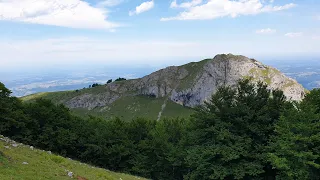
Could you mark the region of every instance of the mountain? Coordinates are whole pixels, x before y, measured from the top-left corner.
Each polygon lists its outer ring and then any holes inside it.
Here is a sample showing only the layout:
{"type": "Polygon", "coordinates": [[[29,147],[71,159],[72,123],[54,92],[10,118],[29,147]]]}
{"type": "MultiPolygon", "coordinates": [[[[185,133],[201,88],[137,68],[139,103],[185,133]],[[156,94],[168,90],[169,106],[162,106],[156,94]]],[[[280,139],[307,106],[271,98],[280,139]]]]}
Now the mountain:
{"type": "Polygon", "coordinates": [[[97,179],[106,180],[104,179],[113,180],[133,180],[144,179],[124,174],[112,172],[111,171],[95,167],[69,159],[58,156],[46,151],[40,150],[27,145],[21,144],[0,135],[0,180],[19,179],[27,180],[42,179],[54,179],[58,180],[69,179],[74,179],[83,180],[92,179],[99,180],[97,179]]]}
{"type": "Polygon", "coordinates": [[[225,54],[220,54],[211,59],[206,59],[199,62],[193,62],[180,66],[172,66],[162,69],[144,77],[137,79],[115,82],[105,85],[92,88],[73,91],[34,94],[23,98],[26,101],[41,97],[50,99],[57,103],[62,103],[80,114],[92,114],[104,116],[122,116],[126,118],[130,118],[140,116],[146,116],[159,119],[164,117],[187,116],[192,113],[192,108],[202,104],[214,94],[220,86],[234,86],[241,78],[250,78],[254,81],[262,81],[266,83],[270,89],[281,89],[289,100],[293,100],[300,101],[305,95],[305,89],[293,79],[287,77],[278,70],[272,67],[267,66],[256,60],[239,55],[225,54]]]}

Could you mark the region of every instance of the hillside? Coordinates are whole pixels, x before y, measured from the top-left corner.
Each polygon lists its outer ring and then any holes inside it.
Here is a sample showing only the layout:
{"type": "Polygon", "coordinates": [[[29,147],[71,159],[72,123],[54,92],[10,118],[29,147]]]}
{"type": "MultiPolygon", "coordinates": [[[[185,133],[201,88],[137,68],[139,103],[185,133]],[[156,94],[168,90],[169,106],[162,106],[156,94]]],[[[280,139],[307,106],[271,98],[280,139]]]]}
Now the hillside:
{"type": "Polygon", "coordinates": [[[237,92],[228,87],[221,87],[204,106],[196,108],[192,118],[181,119],[177,118],[170,118],[157,121],[152,119],[140,118],[127,121],[123,118],[105,119],[93,117],[85,118],[72,115],[69,109],[62,105],[58,105],[45,99],[38,99],[29,103],[24,103],[19,99],[11,95],[11,91],[0,82],[0,134],[25,144],[31,144],[46,151],[40,151],[24,145],[2,138],[4,142],[0,143],[0,179],[36,179],[40,176],[44,176],[48,179],[65,179],[70,175],[83,179],[97,179],[128,178],[124,176],[81,164],[75,161],[52,155],[51,152],[117,172],[122,172],[152,179],[166,180],[199,179],[284,179],[319,180],[320,174],[320,120],[320,89],[311,90],[301,102],[295,102],[287,101],[282,92],[277,90],[271,92],[265,84],[256,84],[247,79],[237,82],[237,92]]]}
{"type": "Polygon", "coordinates": [[[256,81],[262,81],[268,84],[269,89],[282,89],[289,100],[294,100],[301,101],[305,94],[305,89],[293,79],[287,77],[276,69],[265,65],[256,60],[241,56],[229,54],[220,54],[211,59],[206,59],[199,62],[194,62],[179,66],[173,66],[162,69],[144,77],[125,81],[115,82],[102,86],[74,91],[70,91],[47,93],[40,93],[24,97],[23,100],[28,101],[40,97],[53,100],[56,103],[62,103],[72,109],[79,114],[91,114],[110,117],[117,116],[128,118],[140,116],[156,119],[167,117],[187,117],[193,112],[192,108],[204,103],[207,100],[217,91],[218,87],[226,85],[234,86],[240,78],[250,78],[256,81]]]}
{"type": "Polygon", "coordinates": [[[99,180],[97,179],[106,180],[133,180],[144,179],[141,178],[119,173],[115,173],[104,169],[98,168],[69,159],[64,158],[60,156],[55,155],[48,152],[36,149],[32,147],[15,142],[0,135],[0,180],[11,180],[9,179],[21,180],[48,179],[56,180],[71,179],[71,178],[81,180],[99,180]]]}

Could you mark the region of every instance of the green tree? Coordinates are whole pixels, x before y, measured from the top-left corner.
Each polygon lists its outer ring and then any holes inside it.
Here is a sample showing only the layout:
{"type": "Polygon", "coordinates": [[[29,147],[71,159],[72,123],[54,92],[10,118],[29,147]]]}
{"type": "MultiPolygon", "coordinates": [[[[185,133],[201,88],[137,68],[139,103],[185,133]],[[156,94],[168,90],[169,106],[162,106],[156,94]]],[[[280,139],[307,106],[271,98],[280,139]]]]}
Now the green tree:
{"type": "Polygon", "coordinates": [[[316,109],[316,113],[320,113],[320,89],[314,89],[310,91],[311,92],[307,94],[303,102],[305,104],[313,105],[316,109]]]}
{"type": "Polygon", "coordinates": [[[8,98],[12,92],[8,89],[6,88],[4,84],[0,82],[0,97],[3,98],[8,98]]]}
{"type": "MultiPolygon", "coordinates": [[[[132,160],[133,164],[133,169],[133,173],[154,179],[183,179],[183,175],[186,171],[184,158],[185,156],[185,151],[181,143],[182,137],[186,134],[185,127],[186,120],[182,119],[164,119],[159,121],[155,124],[154,128],[149,128],[149,132],[144,134],[144,138],[139,141],[136,147],[135,154],[132,160]]],[[[152,123],[149,127],[153,127],[152,123]]]]}
{"type": "Polygon", "coordinates": [[[269,159],[273,166],[279,170],[278,175],[279,179],[307,179],[312,179],[316,180],[320,179],[320,120],[319,107],[320,103],[317,100],[319,94],[319,90],[313,90],[301,104],[297,104],[293,107],[287,109],[276,125],[276,134],[272,140],[271,151],[269,154],[269,159]]]}
{"type": "Polygon", "coordinates": [[[29,117],[30,121],[26,125],[28,129],[32,131],[32,144],[43,149],[52,151],[58,153],[62,155],[72,155],[74,150],[74,146],[76,142],[77,136],[73,128],[77,122],[75,120],[71,115],[69,109],[62,105],[56,105],[49,100],[42,99],[38,99],[34,102],[25,105],[25,114],[29,117]]]}
{"type": "Polygon", "coordinates": [[[125,81],[127,79],[125,78],[120,78],[120,77],[116,79],[115,82],[120,81],[125,81]]]}
{"type": "Polygon", "coordinates": [[[153,120],[149,120],[142,118],[137,118],[129,122],[128,135],[130,139],[132,142],[133,146],[131,149],[132,155],[129,161],[130,165],[130,172],[144,177],[150,177],[152,171],[150,167],[153,164],[149,161],[153,161],[155,159],[150,159],[150,156],[153,152],[150,147],[149,144],[149,139],[151,139],[151,132],[155,127],[157,122],[153,120]]]}
{"type": "Polygon", "coordinates": [[[112,79],[109,79],[107,82],[107,84],[112,83],[112,79]]]}
{"type": "Polygon", "coordinates": [[[216,94],[212,96],[211,102],[206,102],[204,106],[200,107],[193,116],[193,130],[190,135],[188,153],[186,160],[189,166],[189,172],[185,178],[192,179],[243,179],[263,177],[273,177],[275,173],[267,162],[267,149],[270,138],[273,134],[275,123],[279,117],[281,112],[285,106],[285,97],[281,91],[275,90],[271,92],[264,83],[253,84],[248,80],[243,80],[238,83],[236,90],[230,87],[223,87],[219,88],[216,94]]]}
{"type": "Polygon", "coordinates": [[[0,133],[6,136],[10,136],[11,137],[15,136],[15,138],[22,138],[21,134],[22,132],[27,134],[28,129],[25,128],[25,124],[24,121],[27,121],[23,111],[23,107],[21,102],[18,98],[14,97],[11,97],[11,92],[10,90],[6,88],[4,84],[0,82],[0,133]]]}

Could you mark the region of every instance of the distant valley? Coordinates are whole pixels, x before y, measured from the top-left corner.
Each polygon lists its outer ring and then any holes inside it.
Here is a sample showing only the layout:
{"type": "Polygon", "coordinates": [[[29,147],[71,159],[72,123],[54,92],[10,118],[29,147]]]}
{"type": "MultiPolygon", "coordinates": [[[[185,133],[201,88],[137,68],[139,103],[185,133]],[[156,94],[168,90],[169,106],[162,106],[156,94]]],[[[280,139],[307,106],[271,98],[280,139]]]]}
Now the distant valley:
{"type": "Polygon", "coordinates": [[[320,57],[319,59],[307,60],[287,60],[281,61],[279,60],[268,63],[272,66],[277,68],[281,71],[288,76],[293,78],[295,79],[307,89],[310,90],[314,88],[319,88],[320,86],[320,57]]]}

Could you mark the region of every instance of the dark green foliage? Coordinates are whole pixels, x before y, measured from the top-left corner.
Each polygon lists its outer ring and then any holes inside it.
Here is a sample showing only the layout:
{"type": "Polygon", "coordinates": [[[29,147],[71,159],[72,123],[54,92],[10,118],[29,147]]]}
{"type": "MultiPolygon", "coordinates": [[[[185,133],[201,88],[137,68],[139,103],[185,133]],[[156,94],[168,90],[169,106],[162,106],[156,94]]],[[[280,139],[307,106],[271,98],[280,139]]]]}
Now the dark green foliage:
{"type": "Polygon", "coordinates": [[[10,97],[11,91],[9,90],[0,82],[0,132],[3,132],[11,136],[15,135],[20,136],[21,133],[28,133],[25,131],[29,131],[25,126],[24,121],[28,121],[26,116],[24,115],[23,111],[23,107],[21,101],[15,97],[10,97]]]}
{"type": "Polygon", "coordinates": [[[313,90],[301,104],[298,104],[291,108],[288,108],[276,125],[276,134],[272,140],[271,151],[269,154],[269,159],[273,166],[279,170],[279,178],[284,179],[299,179],[303,180],[312,179],[317,180],[320,176],[320,120],[319,107],[320,103],[318,98],[319,90],[313,90]]]}
{"type": "Polygon", "coordinates": [[[127,79],[125,78],[120,78],[120,77],[116,79],[115,82],[121,81],[125,81],[127,79]]]}
{"type": "Polygon", "coordinates": [[[183,179],[183,174],[186,173],[185,162],[184,164],[185,151],[181,143],[181,139],[186,133],[185,127],[187,121],[183,119],[164,119],[155,124],[156,123],[152,123],[153,128],[148,132],[150,133],[145,133],[145,137],[138,142],[136,151],[139,152],[133,159],[133,172],[138,174],[142,176],[149,177],[153,179],[183,179]]]}
{"type": "Polygon", "coordinates": [[[212,97],[211,101],[200,107],[194,117],[194,123],[189,142],[191,142],[187,157],[187,161],[191,169],[187,177],[190,179],[221,179],[230,178],[232,179],[255,178],[269,175],[263,175],[265,169],[268,165],[266,161],[266,150],[270,137],[273,133],[275,122],[279,117],[285,103],[285,98],[282,92],[277,91],[271,92],[264,84],[260,83],[256,86],[248,81],[250,80],[239,81],[237,89],[232,89],[228,87],[223,87],[212,97]]]}
{"type": "MultiPolygon", "coordinates": [[[[0,133],[15,140],[69,157],[112,170],[131,173],[153,179],[177,180],[188,179],[313,179],[319,179],[320,175],[320,115],[319,90],[313,90],[301,104],[286,102],[282,91],[269,91],[264,83],[252,84],[249,80],[239,81],[237,88],[221,87],[208,103],[198,109],[191,119],[165,119],[158,121],[140,118],[128,122],[118,118],[106,120],[90,116],[88,119],[71,115],[69,109],[62,105],[57,105],[48,100],[40,99],[24,105],[19,99],[10,96],[11,92],[0,82],[0,133]]],[[[0,154],[0,163],[6,159],[0,154]]]]}
{"type": "Polygon", "coordinates": [[[2,98],[6,98],[10,96],[11,92],[10,90],[6,88],[4,84],[0,82],[0,97],[2,98]]]}
{"type": "Polygon", "coordinates": [[[109,79],[107,82],[107,84],[112,83],[112,79],[109,79]]]}
{"type": "Polygon", "coordinates": [[[315,107],[316,113],[320,113],[320,89],[315,89],[311,90],[309,94],[308,93],[303,102],[305,104],[313,105],[315,107]]]}
{"type": "Polygon", "coordinates": [[[31,143],[36,145],[42,149],[49,150],[56,152],[63,155],[70,154],[74,151],[73,147],[76,143],[77,134],[73,129],[77,123],[77,119],[71,116],[69,110],[65,106],[61,105],[54,105],[51,101],[42,99],[37,99],[34,103],[26,104],[25,108],[25,112],[30,120],[26,124],[27,128],[32,132],[30,135],[33,139],[31,143]]]}
{"type": "MultiPolygon", "coordinates": [[[[101,86],[101,84],[95,83],[91,85],[92,88],[96,87],[101,86]]],[[[90,86],[89,87],[90,89],[90,86]]]]}

